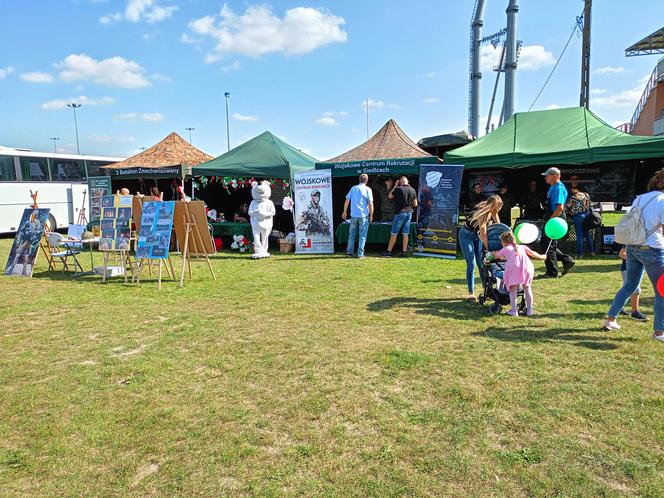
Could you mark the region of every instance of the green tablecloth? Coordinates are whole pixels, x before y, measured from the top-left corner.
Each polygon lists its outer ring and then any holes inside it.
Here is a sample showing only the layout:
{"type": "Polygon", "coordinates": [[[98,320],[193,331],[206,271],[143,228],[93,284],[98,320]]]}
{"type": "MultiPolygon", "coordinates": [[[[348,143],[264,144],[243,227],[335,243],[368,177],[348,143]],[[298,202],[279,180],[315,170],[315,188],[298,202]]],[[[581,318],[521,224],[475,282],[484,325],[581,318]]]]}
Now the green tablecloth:
{"type": "Polygon", "coordinates": [[[250,240],[252,240],[252,232],[250,223],[238,222],[229,222],[219,223],[211,222],[210,225],[213,231],[213,236],[220,237],[231,237],[234,235],[243,235],[250,240]]]}
{"type": "MultiPolygon", "coordinates": [[[[391,228],[391,223],[370,223],[367,236],[367,243],[372,244],[387,244],[390,236],[391,228]]],[[[350,224],[345,222],[338,225],[335,234],[336,239],[338,244],[346,244],[348,240],[349,230],[350,224]]],[[[415,242],[417,234],[417,223],[411,222],[410,227],[410,240],[415,242]]]]}

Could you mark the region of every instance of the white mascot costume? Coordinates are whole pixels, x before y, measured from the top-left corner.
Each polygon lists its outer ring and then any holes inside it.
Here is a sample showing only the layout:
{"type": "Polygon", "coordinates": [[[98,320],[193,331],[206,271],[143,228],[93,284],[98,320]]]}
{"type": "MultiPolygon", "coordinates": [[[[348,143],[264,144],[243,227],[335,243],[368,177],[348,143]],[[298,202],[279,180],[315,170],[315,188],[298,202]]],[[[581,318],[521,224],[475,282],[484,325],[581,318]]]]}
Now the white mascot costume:
{"type": "Polygon", "coordinates": [[[248,213],[251,218],[251,222],[254,246],[254,253],[251,257],[255,259],[271,257],[268,251],[268,238],[272,230],[273,224],[273,218],[276,212],[273,202],[269,199],[271,195],[271,190],[268,182],[264,181],[259,184],[253,181],[251,194],[253,199],[249,207],[248,213]]]}

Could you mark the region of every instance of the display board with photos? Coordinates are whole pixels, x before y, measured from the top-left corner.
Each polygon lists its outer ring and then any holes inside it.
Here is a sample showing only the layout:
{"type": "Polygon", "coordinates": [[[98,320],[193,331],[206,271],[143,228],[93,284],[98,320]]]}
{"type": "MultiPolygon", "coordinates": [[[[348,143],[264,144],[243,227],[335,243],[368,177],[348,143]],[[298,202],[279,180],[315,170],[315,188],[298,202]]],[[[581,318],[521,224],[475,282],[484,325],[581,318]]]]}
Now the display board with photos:
{"type": "Polygon", "coordinates": [[[137,243],[136,258],[159,259],[168,259],[173,223],[173,218],[175,206],[175,201],[170,201],[162,202],[151,201],[143,203],[141,220],[137,243]]]}
{"type": "Polygon", "coordinates": [[[33,272],[34,264],[39,248],[41,239],[44,233],[50,212],[49,208],[41,209],[28,208],[24,210],[21,221],[12,246],[4,273],[5,275],[22,276],[31,277],[33,272]]]}
{"type": "Polygon", "coordinates": [[[107,176],[100,176],[96,177],[88,177],[88,195],[90,206],[90,221],[94,224],[98,224],[102,213],[102,197],[110,195],[112,187],[111,182],[111,178],[107,176]]]}
{"type": "Polygon", "coordinates": [[[99,249],[103,251],[128,251],[130,246],[132,215],[132,195],[109,195],[102,197],[102,202],[101,235],[99,249]]]}

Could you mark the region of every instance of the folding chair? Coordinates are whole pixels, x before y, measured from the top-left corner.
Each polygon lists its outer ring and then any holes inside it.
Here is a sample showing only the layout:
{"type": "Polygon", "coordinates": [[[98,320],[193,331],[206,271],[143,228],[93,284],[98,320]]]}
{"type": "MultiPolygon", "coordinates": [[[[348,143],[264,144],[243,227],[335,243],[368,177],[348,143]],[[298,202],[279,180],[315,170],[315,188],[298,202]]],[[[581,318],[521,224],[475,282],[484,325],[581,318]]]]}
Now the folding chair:
{"type": "Polygon", "coordinates": [[[56,258],[59,259],[63,267],[63,272],[69,269],[68,258],[70,257],[74,260],[73,267],[75,274],[79,271],[83,272],[83,268],[75,256],[80,253],[80,251],[69,247],[65,244],[65,238],[62,234],[55,232],[50,232],[46,234],[52,265],[52,269],[55,270],[56,258]]]}

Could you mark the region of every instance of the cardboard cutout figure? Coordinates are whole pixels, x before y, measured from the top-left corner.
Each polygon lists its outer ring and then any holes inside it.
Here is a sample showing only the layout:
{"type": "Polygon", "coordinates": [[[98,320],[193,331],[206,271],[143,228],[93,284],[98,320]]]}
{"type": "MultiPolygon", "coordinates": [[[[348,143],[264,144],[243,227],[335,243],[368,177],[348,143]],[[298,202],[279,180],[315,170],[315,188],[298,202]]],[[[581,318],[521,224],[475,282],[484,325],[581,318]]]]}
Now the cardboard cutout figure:
{"type": "Polygon", "coordinates": [[[254,182],[252,185],[252,201],[249,207],[248,213],[251,218],[251,222],[254,245],[254,253],[251,257],[255,259],[262,258],[266,258],[271,256],[268,250],[268,238],[272,230],[273,224],[273,218],[276,212],[273,202],[269,199],[271,195],[271,190],[268,182],[264,181],[259,184],[254,182]]]}

